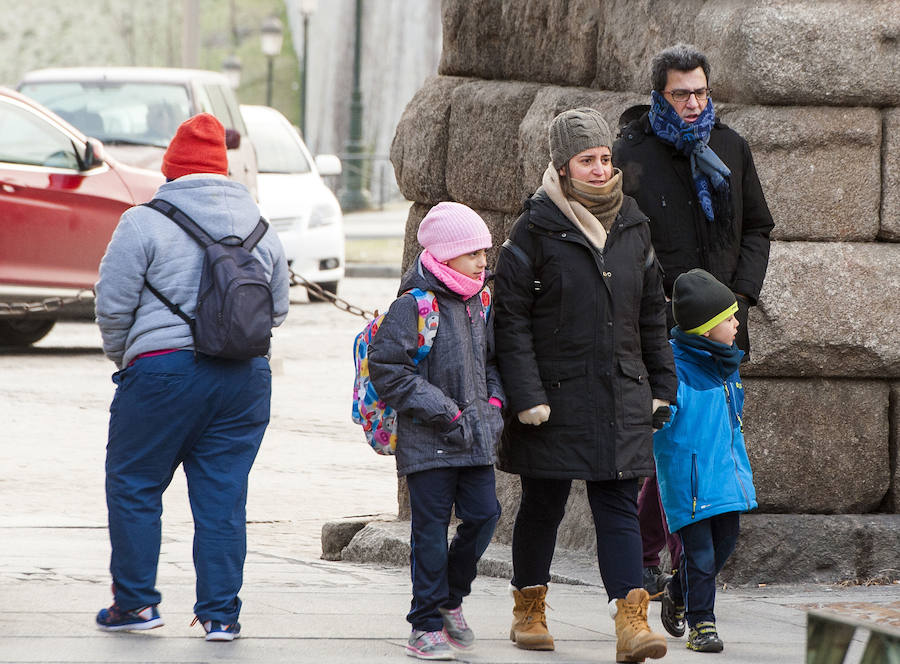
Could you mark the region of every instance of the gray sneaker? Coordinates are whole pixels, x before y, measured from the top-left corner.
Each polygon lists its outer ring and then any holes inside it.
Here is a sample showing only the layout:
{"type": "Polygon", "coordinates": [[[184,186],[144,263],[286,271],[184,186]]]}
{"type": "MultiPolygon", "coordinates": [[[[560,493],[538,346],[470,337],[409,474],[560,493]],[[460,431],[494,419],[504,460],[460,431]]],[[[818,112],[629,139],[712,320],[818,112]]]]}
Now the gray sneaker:
{"type": "Polygon", "coordinates": [[[461,606],[454,609],[449,609],[439,608],[444,624],[443,632],[450,645],[461,650],[467,650],[473,647],[475,640],[474,632],[469,627],[463,615],[461,606]]]}
{"type": "Polygon", "coordinates": [[[409,656],[427,660],[454,660],[455,656],[442,631],[435,631],[429,632],[413,630],[406,646],[406,654],[409,656]]]}

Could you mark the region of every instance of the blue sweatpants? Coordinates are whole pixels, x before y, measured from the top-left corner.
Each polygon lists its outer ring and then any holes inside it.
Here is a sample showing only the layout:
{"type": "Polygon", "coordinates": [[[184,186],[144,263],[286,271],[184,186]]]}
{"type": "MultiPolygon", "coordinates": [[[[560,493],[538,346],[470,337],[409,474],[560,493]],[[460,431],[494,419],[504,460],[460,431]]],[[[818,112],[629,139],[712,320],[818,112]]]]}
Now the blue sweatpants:
{"type": "Polygon", "coordinates": [[[455,609],[471,591],[471,585],[476,576],[477,563],[489,544],[500,515],[500,506],[496,497],[494,469],[491,465],[474,467],[442,468],[417,472],[407,476],[411,511],[411,571],[413,594],[408,620],[414,630],[439,631],[444,624],[438,608],[455,609]],[[447,538],[453,506],[460,521],[448,551],[447,538]]]}
{"type": "Polygon", "coordinates": [[[270,416],[271,374],[267,358],[237,361],[194,356],[190,350],[143,358],[113,376],[117,389],[111,406],[106,465],[106,489],[115,602],[123,611],[161,602],[161,596],[155,586],[161,539],[162,496],[179,464],[183,464],[195,526],[193,552],[196,575],[196,602],[193,613],[201,619],[230,624],[237,620],[241,603],[237,593],[241,587],[246,547],[246,505],[248,478],[270,416]]]}

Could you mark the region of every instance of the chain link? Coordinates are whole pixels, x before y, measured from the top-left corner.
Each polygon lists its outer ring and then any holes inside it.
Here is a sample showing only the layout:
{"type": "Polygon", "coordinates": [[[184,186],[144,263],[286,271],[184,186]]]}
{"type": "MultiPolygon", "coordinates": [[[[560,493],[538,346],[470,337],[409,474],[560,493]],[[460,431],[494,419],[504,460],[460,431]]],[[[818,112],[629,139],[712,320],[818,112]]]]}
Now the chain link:
{"type": "Polygon", "coordinates": [[[39,302],[21,303],[16,302],[12,303],[6,303],[0,302],[0,318],[26,317],[32,314],[38,314],[49,313],[57,311],[68,305],[88,301],[93,298],[93,291],[89,289],[82,289],[73,296],[67,297],[57,297],[47,298],[39,302]]]}
{"type": "MultiPolygon", "coordinates": [[[[63,298],[59,297],[48,298],[38,302],[22,303],[6,303],[0,302],[0,318],[15,317],[25,317],[32,314],[39,314],[55,312],[68,305],[87,301],[93,297],[93,290],[83,289],[73,296],[63,298]]],[[[291,285],[303,285],[309,293],[319,298],[332,303],[335,307],[350,314],[359,316],[366,320],[375,318],[376,314],[352,304],[312,282],[290,269],[291,285]]]]}
{"type": "Polygon", "coordinates": [[[332,293],[323,289],[317,284],[311,282],[301,275],[298,274],[289,268],[292,285],[301,285],[305,286],[309,294],[314,295],[322,299],[330,302],[339,309],[348,313],[359,316],[366,320],[375,318],[376,314],[352,304],[332,293]]]}

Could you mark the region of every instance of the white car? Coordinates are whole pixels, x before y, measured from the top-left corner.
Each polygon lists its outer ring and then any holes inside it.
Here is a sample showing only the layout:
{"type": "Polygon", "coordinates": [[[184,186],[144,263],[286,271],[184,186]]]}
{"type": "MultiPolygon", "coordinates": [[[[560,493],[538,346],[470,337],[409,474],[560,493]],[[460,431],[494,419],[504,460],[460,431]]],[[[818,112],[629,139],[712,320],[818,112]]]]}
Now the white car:
{"type": "Polygon", "coordinates": [[[336,293],[345,268],[345,243],[342,213],[337,199],[323,181],[321,176],[341,174],[341,163],[336,155],[318,155],[314,160],[295,127],[278,110],[265,106],[240,105],[250,139],[257,152],[259,205],[262,214],[278,233],[293,271],[331,293],[336,293]]]}

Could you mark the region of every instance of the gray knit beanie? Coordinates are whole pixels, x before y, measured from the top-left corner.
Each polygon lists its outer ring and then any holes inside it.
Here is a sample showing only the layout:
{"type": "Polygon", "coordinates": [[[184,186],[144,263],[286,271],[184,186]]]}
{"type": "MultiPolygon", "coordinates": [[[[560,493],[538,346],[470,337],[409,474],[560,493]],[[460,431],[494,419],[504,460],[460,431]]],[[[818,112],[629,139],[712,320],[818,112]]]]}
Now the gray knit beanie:
{"type": "Polygon", "coordinates": [[[587,149],[603,146],[612,147],[612,135],[600,112],[588,106],[564,111],[555,117],[550,124],[549,131],[549,139],[551,159],[554,168],[559,169],[565,166],[572,157],[587,149]]]}

